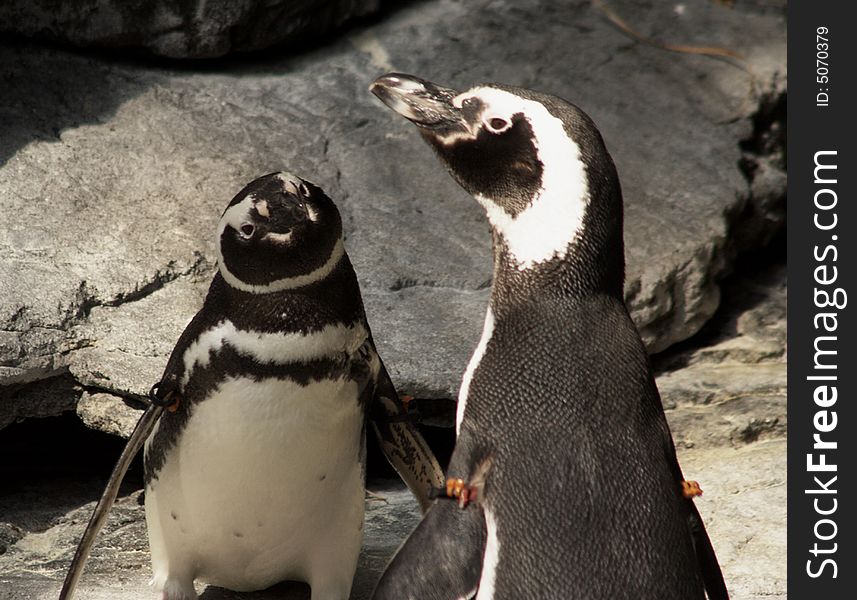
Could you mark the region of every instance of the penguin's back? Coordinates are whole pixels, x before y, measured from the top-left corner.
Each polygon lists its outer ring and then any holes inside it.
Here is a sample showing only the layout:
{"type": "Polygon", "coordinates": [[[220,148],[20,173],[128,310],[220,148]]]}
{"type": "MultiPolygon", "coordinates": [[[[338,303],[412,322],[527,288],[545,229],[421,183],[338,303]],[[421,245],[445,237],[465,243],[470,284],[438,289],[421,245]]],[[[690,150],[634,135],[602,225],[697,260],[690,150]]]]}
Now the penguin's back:
{"type": "Polygon", "coordinates": [[[569,591],[569,597],[588,598],[624,597],[703,598],[685,514],[668,460],[669,435],[644,348],[622,302],[605,294],[571,302],[544,296],[507,309],[495,316],[493,331],[471,381],[461,435],[473,435],[492,457],[484,498],[489,546],[494,535],[494,597],[554,597],[559,590],[569,591]],[[543,589],[518,589],[523,581],[538,581],[543,589]]]}

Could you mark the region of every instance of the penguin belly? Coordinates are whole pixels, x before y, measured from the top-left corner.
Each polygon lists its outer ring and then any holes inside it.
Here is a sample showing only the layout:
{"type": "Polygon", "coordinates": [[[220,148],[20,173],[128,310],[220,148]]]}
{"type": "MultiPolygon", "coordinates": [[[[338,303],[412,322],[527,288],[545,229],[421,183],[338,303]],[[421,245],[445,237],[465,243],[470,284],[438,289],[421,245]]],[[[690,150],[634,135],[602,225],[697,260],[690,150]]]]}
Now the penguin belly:
{"type": "Polygon", "coordinates": [[[363,449],[363,412],[358,403],[357,383],[348,379],[313,381],[304,387],[292,380],[233,378],[225,380],[211,396],[193,406],[187,425],[146,493],[146,513],[156,589],[164,589],[167,597],[194,598],[193,579],[239,591],[259,590],[286,579],[305,581],[313,587],[313,598],[347,598],[361,547],[364,510],[363,449]]]}

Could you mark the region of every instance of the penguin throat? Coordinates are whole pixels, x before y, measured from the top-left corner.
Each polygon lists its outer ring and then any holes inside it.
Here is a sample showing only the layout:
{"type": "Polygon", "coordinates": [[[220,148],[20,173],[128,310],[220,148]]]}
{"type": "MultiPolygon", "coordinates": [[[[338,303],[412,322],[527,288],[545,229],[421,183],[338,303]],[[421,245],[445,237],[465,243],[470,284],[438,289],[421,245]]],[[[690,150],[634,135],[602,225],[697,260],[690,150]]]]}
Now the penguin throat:
{"type": "Polygon", "coordinates": [[[226,282],[232,287],[242,291],[257,294],[269,293],[300,288],[321,281],[330,275],[342,259],[345,253],[344,246],[340,238],[334,246],[329,257],[321,266],[310,272],[295,276],[278,279],[265,284],[256,285],[245,282],[240,279],[228,269],[218,244],[218,264],[220,273],[226,282]]]}
{"type": "Polygon", "coordinates": [[[567,194],[570,184],[549,191],[543,187],[527,208],[513,216],[492,200],[482,195],[475,195],[476,200],[484,207],[493,230],[503,241],[511,259],[517,269],[522,271],[531,269],[541,263],[566,257],[575,241],[582,232],[584,214],[590,196],[573,180],[572,194],[578,194],[570,199],[567,194]]]}

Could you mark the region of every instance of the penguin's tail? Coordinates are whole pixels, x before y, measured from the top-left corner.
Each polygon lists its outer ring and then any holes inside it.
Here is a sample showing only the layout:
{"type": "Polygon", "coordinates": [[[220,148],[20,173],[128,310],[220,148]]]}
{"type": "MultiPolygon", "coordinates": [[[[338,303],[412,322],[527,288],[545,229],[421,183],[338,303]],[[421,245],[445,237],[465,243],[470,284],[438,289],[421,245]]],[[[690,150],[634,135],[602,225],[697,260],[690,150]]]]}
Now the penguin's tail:
{"type": "Polygon", "coordinates": [[[693,543],[698,564],[708,599],[713,600],[729,600],[729,596],[720,566],[713,547],[697,508],[692,500],[687,500],[692,508],[689,520],[693,543]]]}

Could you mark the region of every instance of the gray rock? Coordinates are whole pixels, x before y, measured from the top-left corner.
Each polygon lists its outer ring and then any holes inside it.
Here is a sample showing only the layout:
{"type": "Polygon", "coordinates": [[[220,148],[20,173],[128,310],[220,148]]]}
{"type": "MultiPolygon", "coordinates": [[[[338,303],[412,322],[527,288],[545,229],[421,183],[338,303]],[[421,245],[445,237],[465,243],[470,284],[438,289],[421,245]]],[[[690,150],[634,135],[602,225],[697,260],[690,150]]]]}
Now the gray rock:
{"type": "Polygon", "coordinates": [[[84,393],[73,377],[66,373],[53,377],[49,377],[26,385],[18,384],[0,386],[0,429],[12,423],[28,418],[34,418],[55,416],[65,412],[74,410],[78,401],[84,393]]]}
{"type": "Polygon", "coordinates": [[[741,446],[761,440],[784,437],[787,431],[786,306],[786,267],[783,256],[768,264],[769,257],[763,257],[761,266],[745,267],[742,273],[729,279],[723,286],[724,306],[697,337],[655,360],[663,370],[656,377],[677,447],[741,446]]]}
{"type": "Polygon", "coordinates": [[[682,369],[661,374],[657,379],[658,384],[665,406],[670,407],[688,403],[699,404],[713,404],[745,396],[774,395],[785,396],[785,381],[786,367],[785,362],[751,364],[731,362],[725,362],[696,364],[682,369]]]}
{"type": "Polygon", "coordinates": [[[0,554],[4,554],[8,549],[24,536],[24,531],[19,527],[10,523],[0,522],[0,554]]]}
{"type": "Polygon", "coordinates": [[[786,574],[786,440],[778,438],[736,448],[725,447],[697,450],[678,449],[685,477],[699,481],[704,493],[696,502],[717,553],[731,597],[737,600],[785,599],[787,595],[786,574]]]}
{"type": "Polygon", "coordinates": [[[767,393],[785,394],[785,390],[787,273],[784,256],[762,257],[762,265],[745,266],[742,272],[727,280],[723,289],[724,304],[718,313],[695,338],[657,357],[656,366],[662,371],[657,381],[665,398],[687,390],[686,398],[675,397],[671,405],[685,403],[708,403],[742,394],[767,393]]]}
{"type": "Polygon", "coordinates": [[[69,365],[70,372],[85,385],[109,390],[121,394],[146,394],[153,383],[160,379],[168,357],[179,335],[201,305],[210,280],[212,267],[207,264],[204,273],[185,276],[166,287],[158,289],[135,301],[113,306],[98,306],[93,308],[88,319],[79,325],[76,334],[96,339],[98,343],[78,349],[69,365]]]}
{"type": "Polygon", "coordinates": [[[129,438],[143,410],[130,406],[120,397],[112,394],[102,393],[91,394],[85,393],[78,402],[76,408],[77,415],[88,427],[125,438],[129,438]]]}
{"type": "Polygon", "coordinates": [[[411,126],[390,115],[365,89],[369,81],[385,70],[409,71],[459,88],[488,79],[552,91],[576,102],[595,117],[617,163],[625,191],[629,305],[650,349],[658,351],[697,332],[719,304],[718,279],[732,268],[738,250],[763,243],[777,227],[784,182],[771,149],[751,142],[768,130],[757,115],[785,90],[785,21],[782,12],[723,6],[703,0],[687,1],[681,14],[658,2],[611,4],[628,23],[647,35],[687,44],[718,45],[741,51],[757,79],[754,89],[745,70],[722,61],[668,52],[632,41],[583,0],[558,8],[553,3],[492,3],[486,6],[439,0],[410,4],[328,46],[287,58],[271,56],[195,72],[26,45],[0,47],[4,84],[0,88],[0,371],[3,385],[23,385],[65,372],[92,391],[143,395],[158,377],[182,328],[198,308],[214,269],[213,231],[223,206],[246,182],[265,172],[287,168],[321,184],[342,209],[349,250],[361,281],[374,334],[402,392],[428,397],[454,397],[468,356],[478,340],[491,276],[489,238],[482,210],[447,176],[411,126]],[[731,234],[745,221],[754,223],[753,234],[734,239],[731,234]],[[746,172],[737,163],[748,156],[765,166],[746,172]]]}
{"type": "MultiPolygon", "coordinates": [[[[724,46],[742,53],[758,84],[753,88],[741,67],[699,56],[670,53],[633,41],[613,27],[590,3],[472,3],[438,0],[405,5],[384,21],[356,29],[344,39],[290,58],[270,56],[195,72],[23,45],[0,48],[0,335],[0,427],[14,419],[74,409],[96,428],[125,432],[133,414],[114,397],[143,394],[158,377],[181,330],[199,306],[214,269],[213,231],[222,207],[245,182],[267,171],[290,169],[320,183],[342,208],[349,250],[363,286],[366,308],[381,352],[402,392],[426,398],[455,398],[462,370],[479,336],[491,277],[489,239],[482,211],[444,172],[414,131],[375,102],[365,88],[376,75],[395,68],[461,87],[482,80],[504,81],[554,92],[578,103],[596,119],[618,166],[626,196],[627,299],[651,351],[679,346],[659,357],[659,382],[686,477],[699,480],[706,494],[698,500],[734,599],[785,598],[785,270],[738,287],[720,282],[783,227],[785,180],[778,106],[785,96],[785,22],[781,4],[742,2],[733,9],[705,0],[672,3],[610,1],[610,6],[638,31],[666,42],[724,46]]],[[[0,557],[0,599],[55,598],[72,551],[104,481],[50,482],[0,497],[2,519],[26,533],[0,557]]],[[[85,574],[81,598],[151,599],[145,529],[137,491],[125,489],[85,574]]],[[[387,500],[367,499],[366,541],[352,597],[365,599],[385,562],[419,518],[415,504],[401,488],[375,490],[387,500]]],[[[305,586],[283,585],[254,595],[206,588],[203,599],[308,597],[305,586]]]]}
{"type": "Polygon", "coordinates": [[[488,300],[488,289],[465,291],[449,288],[426,289],[418,285],[393,292],[368,290],[364,294],[368,318],[378,339],[379,352],[386,362],[394,381],[408,382],[405,391],[419,398],[457,398],[462,373],[474,349],[480,335],[488,300]]]}
{"type": "Polygon", "coordinates": [[[149,2],[96,1],[70,3],[51,0],[14,0],[0,4],[0,33],[13,33],[76,45],[115,48],[142,48],[159,55],[176,58],[211,58],[234,52],[257,50],[281,43],[307,42],[338,27],[352,18],[372,14],[380,8],[380,0],[277,0],[262,2],[254,0],[231,1],[149,2]]]}
{"type": "Polygon", "coordinates": [[[786,395],[782,393],[758,394],[748,393],[714,403],[708,406],[684,405],[667,410],[667,416],[676,446],[680,448],[706,448],[727,446],[738,447],[762,440],[783,438],[787,431],[786,395]]]}

